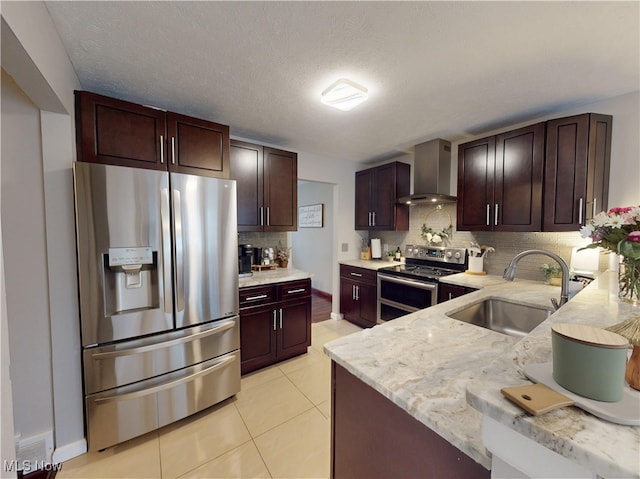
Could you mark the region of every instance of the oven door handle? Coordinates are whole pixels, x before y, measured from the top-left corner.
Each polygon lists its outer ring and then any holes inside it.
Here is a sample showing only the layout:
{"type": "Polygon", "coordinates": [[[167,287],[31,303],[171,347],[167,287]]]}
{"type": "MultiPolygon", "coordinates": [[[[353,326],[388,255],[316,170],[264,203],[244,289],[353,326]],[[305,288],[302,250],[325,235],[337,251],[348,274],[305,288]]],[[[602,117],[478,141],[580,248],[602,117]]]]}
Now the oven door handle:
{"type": "Polygon", "coordinates": [[[380,274],[379,275],[380,280],[383,281],[410,286],[426,290],[437,290],[437,282],[427,282],[419,281],[380,274]]]}

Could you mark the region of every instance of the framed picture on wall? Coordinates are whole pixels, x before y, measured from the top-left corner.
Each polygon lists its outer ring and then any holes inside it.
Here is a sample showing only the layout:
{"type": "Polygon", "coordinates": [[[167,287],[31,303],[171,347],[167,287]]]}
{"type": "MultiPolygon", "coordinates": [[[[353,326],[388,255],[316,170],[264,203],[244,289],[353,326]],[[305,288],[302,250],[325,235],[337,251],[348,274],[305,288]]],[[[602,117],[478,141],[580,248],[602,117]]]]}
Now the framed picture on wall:
{"type": "Polygon", "coordinates": [[[324,204],[314,204],[316,205],[300,206],[299,211],[298,226],[305,228],[323,228],[324,212],[324,204]]]}

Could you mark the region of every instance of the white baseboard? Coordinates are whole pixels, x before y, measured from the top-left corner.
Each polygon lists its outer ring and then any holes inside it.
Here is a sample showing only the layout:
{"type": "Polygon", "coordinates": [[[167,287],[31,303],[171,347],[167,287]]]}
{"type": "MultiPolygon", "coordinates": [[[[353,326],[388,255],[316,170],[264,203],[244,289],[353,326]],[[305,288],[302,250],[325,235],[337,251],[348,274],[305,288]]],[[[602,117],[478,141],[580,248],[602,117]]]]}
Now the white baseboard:
{"type": "Polygon", "coordinates": [[[332,319],[339,320],[343,319],[343,314],[339,313],[336,313],[332,312],[330,316],[331,318],[332,319]]]}
{"type": "Polygon", "coordinates": [[[60,447],[56,447],[53,454],[52,463],[57,464],[62,463],[68,460],[83,454],[87,452],[87,441],[83,437],[83,439],[60,447]]]}

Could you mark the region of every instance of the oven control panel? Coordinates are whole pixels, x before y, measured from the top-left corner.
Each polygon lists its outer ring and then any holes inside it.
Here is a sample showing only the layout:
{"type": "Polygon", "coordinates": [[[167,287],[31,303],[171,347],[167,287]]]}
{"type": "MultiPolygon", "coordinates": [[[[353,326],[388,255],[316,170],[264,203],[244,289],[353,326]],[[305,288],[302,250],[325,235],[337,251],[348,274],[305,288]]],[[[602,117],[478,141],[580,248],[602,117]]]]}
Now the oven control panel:
{"type": "Polygon", "coordinates": [[[466,258],[466,248],[441,247],[410,245],[406,245],[405,250],[405,257],[408,258],[429,260],[447,263],[465,264],[466,258]]]}

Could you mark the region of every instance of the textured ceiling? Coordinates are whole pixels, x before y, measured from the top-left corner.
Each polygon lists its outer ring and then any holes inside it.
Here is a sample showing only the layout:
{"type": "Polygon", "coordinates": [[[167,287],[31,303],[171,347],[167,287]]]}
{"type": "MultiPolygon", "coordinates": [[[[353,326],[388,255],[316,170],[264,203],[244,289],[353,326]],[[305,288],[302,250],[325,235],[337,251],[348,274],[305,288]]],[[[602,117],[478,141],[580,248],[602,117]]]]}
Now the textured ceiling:
{"type": "Polygon", "coordinates": [[[231,125],[232,136],[249,138],[296,150],[356,161],[375,161],[392,157],[421,142],[438,137],[454,140],[640,89],[640,2],[118,2],[45,2],[84,89],[231,125]],[[339,77],[348,77],[369,87],[370,100],[348,113],[322,105],[319,93],[339,77]]]}

